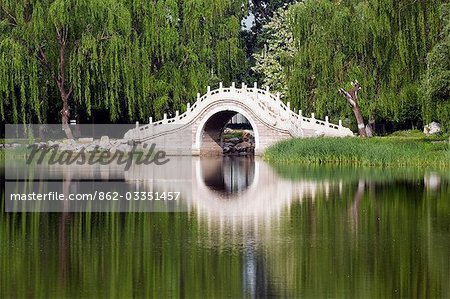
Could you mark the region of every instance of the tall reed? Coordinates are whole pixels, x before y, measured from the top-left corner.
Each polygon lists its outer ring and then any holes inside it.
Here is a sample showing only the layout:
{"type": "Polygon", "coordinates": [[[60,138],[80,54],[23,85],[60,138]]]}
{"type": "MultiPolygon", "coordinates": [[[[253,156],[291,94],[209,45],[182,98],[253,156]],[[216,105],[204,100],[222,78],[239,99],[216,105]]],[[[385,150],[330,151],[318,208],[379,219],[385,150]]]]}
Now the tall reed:
{"type": "Polygon", "coordinates": [[[312,164],[344,164],[370,166],[411,166],[450,167],[450,147],[448,142],[444,141],[435,141],[426,139],[398,138],[379,138],[362,139],[360,138],[319,138],[291,139],[278,143],[271,147],[266,151],[264,156],[266,160],[276,162],[290,162],[312,164]]]}

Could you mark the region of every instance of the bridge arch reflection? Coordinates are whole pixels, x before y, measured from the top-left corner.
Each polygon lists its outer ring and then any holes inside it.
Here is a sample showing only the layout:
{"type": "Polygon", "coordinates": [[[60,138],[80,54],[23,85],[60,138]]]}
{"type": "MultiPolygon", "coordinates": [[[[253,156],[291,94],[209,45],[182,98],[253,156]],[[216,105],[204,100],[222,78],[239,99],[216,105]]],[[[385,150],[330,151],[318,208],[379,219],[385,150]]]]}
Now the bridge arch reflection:
{"type": "Polygon", "coordinates": [[[200,159],[200,170],[196,170],[196,175],[200,176],[198,180],[203,182],[203,183],[212,190],[224,196],[232,196],[236,193],[241,193],[248,189],[254,181],[255,175],[255,160],[251,157],[251,158],[235,156],[226,156],[222,159],[208,158],[204,157],[200,159]]]}
{"type": "MultiPolygon", "coordinates": [[[[261,159],[246,161],[244,157],[242,161],[228,162],[221,157],[217,157],[185,159],[186,157],[173,157],[180,160],[179,165],[184,165],[177,169],[173,168],[163,169],[159,165],[157,172],[144,165],[134,165],[125,174],[125,180],[132,184],[139,185],[139,190],[174,190],[183,187],[187,190],[180,190],[184,196],[181,200],[185,204],[189,206],[188,210],[194,212],[201,218],[205,218],[208,222],[227,223],[234,225],[257,221],[271,221],[291,206],[292,201],[302,201],[306,198],[314,199],[317,193],[322,192],[327,195],[332,184],[328,181],[302,180],[293,181],[282,177],[269,165],[261,159]],[[190,184],[180,184],[180,173],[185,172],[191,162],[191,169],[190,184]],[[238,180],[231,180],[233,175],[239,176],[238,180]],[[223,174],[224,170],[232,173],[223,174]],[[226,163],[234,163],[232,166],[226,163]]],[[[186,172],[184,178],[188,177],[186,172]]]]}

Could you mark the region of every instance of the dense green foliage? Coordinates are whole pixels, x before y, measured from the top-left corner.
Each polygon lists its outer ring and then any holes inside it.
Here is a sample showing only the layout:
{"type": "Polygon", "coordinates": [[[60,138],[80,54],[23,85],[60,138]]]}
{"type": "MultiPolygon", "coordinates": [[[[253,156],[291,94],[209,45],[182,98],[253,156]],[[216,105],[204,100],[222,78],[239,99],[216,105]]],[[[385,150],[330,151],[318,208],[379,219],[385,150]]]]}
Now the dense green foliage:
{"type": "Polygon", "coordinates": [[[424,115],[427,120],[431,120],[435,119],[441,122],[446,130],[450,130],[450,4],[446,4],[441,7],[441,15],[443,26],[439,43],[435,46],[429,54],[427,60],[428,64],[426,76],[422,85],[424,105],[424,115]]]}
{"type": "Polygon", "coordinates": [[[119,0],[44,0],[0,0],[0,114],[3,122],[58,122],[65,101],[73,117],[85,122],[146,120],[150,116],[158,118],[164,113],[173,114],[210,85],[215,86],[220,80],[228,84],[232,81],[255,80],[283,93],[283,100],[291,102],[293,107],[321,117],[329,115],[332,121],[342,117],[347,125],[352,124],[352,112],[337,90],[356,78],[361,84],[360,103],[365,118],[387,126],[388,130],[421,126],[425,122],[436,120],[448,131],[450,106],[449,101],[449,8],[445,0],[414,1],[408,0],[307,0],[300,2],[289,0],[211,0],[119,0]],[[242,27],[250,13],[255,24],[250,28],[242,27]]]}
{"type": "Polygon", "coordinates": [[[294,162],[312,164],[342,164],[364,166],[408,166],[413,167],[420,166],[439,167],[450,168],[450,147],[448,142],[436,140],[414,138],[388,137],[382,138],[363,139],[351,138],[319,138],[293,139],[276,144],[267,150],[264,157],[269,161],[280,162],[294,162]]]}
{"type": "Polygon", "coordinates": [[[0,5],[0,97],[1,118],[12,122],[54,121],[62,105],[58,82],[62,78],[65,93],[71,95],[70,108],[89,117],[95,110],[109,113],[109,119],[145,119],[151,115],[159,117],[165,112],[172,112],[183,107],[187,100],[192,100],[197,92],[205,89],[207,85],[222,81],[229,82],[238,76],[245,62],[239,39],[240,22],[245,12],[246,1],[216,0],[186,1],[143,1],[139,0],[127,1],[97,0],[65,1],[61,0],[45,1],[13,1],[1,0],[0,5]],[[62,46],[60,34],[66,37],[62,46]]]}
{"type": "MultiPolygon", "coordinates": [[[[289,50],[289,45],[281,46],[277,45],[276,40],[286,34],[286,28],[275,24],[290,24],[289,28],[294,40],[294,50],[278,59],[283,69],[288,92],[286,96],[295,106],[309,112],[314,112],[322,117],[326,115],[345,117],[351,117],[351,110],[336,90],[357,79],[364,88],[360,94],[360,104],[366,119],[373,119],[378,122],[402,124],[410,127],[419,125],[424,118],[421,112],[421,102],[418,90],[425,72],[427,54],[438,40],[440,31],[439,8],[442,0],[419,1],[353,0],[341,1],[319,0],[308,0],[290,6],[287,13],[276,14],[274,19],[282,19],[266,26],[268,45],[275,44],[270,50],[276,54],[281,52],[277,49],[289,50]]],[[[271,71],[266,68],[262,73],[265,79],[271,71]]],[[[257,60],[264,61],[264,57],[256,56],[257,60]]],[[[280,72],[275,67],[273,73],[280,72]]]]}

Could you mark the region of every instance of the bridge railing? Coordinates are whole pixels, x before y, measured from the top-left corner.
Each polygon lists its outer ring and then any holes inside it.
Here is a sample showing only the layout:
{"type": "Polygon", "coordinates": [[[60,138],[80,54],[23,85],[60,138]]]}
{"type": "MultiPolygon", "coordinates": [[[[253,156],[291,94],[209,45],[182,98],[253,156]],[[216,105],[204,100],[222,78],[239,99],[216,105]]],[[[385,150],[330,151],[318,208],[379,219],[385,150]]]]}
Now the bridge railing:
{"type": "Polygon", "coordinates": [[[139,127],[134,130],[138,135],[152,128],[165,124],[172,124],[188,123],[194,119],[198,114],[197,110],[201,110],[204,103],[207,103],[209,99],[215,99],[214,95],[225,93],[233,93],[239,95],[248,105],[248,98],[256,103],[259,108],[265,110],[265,117],[277,120],[284,120],[288,122],[289,130],[297,136],[301,136],[303,129],[307,129],[321,131],[335,135],[352,135],[353,133],[347,128],[343,127],[340,120],[338,125],[329,122],[327,116],[325,121],[319,120],[312,114],[310,118],[303,116],[301,112],[297,113],[291,110],[290,105],[282,102],[280,98],[280,93],[272,94],[268,88],[264,89],[258,88],[256,82],[254,87],[248,87],[244,82],[240,88],[236,87],[234,82],[230,87],[225,87],[220,83],[219,88],[212,90],[208,85],[207,93],[201,96],[197,92],[197,100],[191,105],[188,103],[185,111],[181,114],[177,111],[175,116],[169,119],[165,113],[163,119],[155,122],[150,118],[149,124],[139,127]],[[247,94],[252,96],[242,96],[247,94]],[[271,112],[269,108],[274,109],[271,112]]]}

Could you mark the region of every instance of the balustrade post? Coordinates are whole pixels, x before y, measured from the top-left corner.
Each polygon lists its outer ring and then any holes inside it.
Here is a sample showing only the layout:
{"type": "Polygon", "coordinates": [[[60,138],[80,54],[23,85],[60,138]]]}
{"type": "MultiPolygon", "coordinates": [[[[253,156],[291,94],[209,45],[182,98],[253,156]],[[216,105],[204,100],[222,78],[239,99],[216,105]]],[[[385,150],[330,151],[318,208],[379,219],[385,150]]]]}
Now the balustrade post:
{"type": "Polygon", "coordinates": [[[163,119],[166,120],[167,120],[167,113],[164,113],[164,115],[163,119]]]}
{"type": "Polygon", "coordinates": [[[254,88],[255,90],[254,91],[256,92],[258,87],[257,82],[254,82],[254,88]]]}
{"type": "Polygon", "coordinates": [[[211,90],[211,87],[209,86],[207,86],[207,94],[210,94],[211,90]]]}
{"type": "Polygon", "coordinates": [[[315,113],[311,113],[311,118],[314,119],[315,119],[315,113]]]}
{"type": "Polygon", "coordinates": [[[342,120],[339,120],[339,128],[342,128],[342,120]]]}
{"type": "Polygon", "coordinates": [[[232,89],[234,93],[235,86],[235,82],[232,82],[231,85],[231,91],[232,89]]]}
{"type": "Polygon", "coordinates": [[[219,82],[219,92],[222,92],[223,86],[223,82],[219,82]]]}
{"type": "Polygon", "coordinates": [[[286,113],[287,115],[287,119],[290,120],[291,119],[290,114],[291,109],[290,108],[290,102],[287,102],[287,109],[286,113]]]}
{"type": "Polygon", "coordinates": [[[190,107],[191,107],[190,103],[187,103],[187,107],[186,111],[190,112],[188,111],[190,111],[190,107]]]}
{"type": "Polygon", "coordinates": [[[136,139],[140,139],[140,134],[139,125],[139,121],[136,121],[136,125],[134,137],[136,139]]]}
{"type": "Polygon", "coordinates": [[[267,85],[265,89],[268,94],[270,91],[270,87],[268,86],[267,85]]]}
{"type": "Polygon", "coordinates": [[[151,117],[149,117],[149,124],[152,124],[153,122],[153,118],[151,117]]]}
{"type": "Polygon", "coordinates": [[[329,121],[329,117],[327,116],[325,116],[325,121],[328,125],[329,121]]]}
{"type": "Polygon", "coordinates": [[[176,109],[175,117],[178,117],[179,115],[179,111],[177,110],[176,109]]]}

